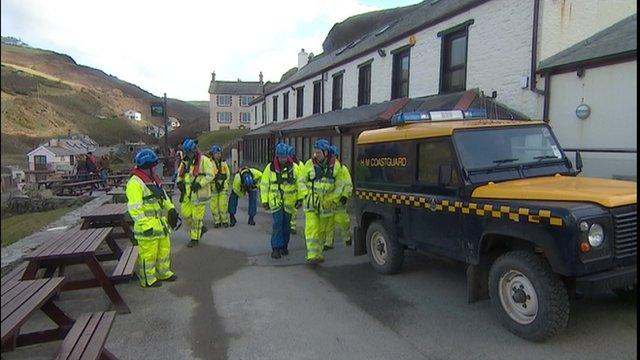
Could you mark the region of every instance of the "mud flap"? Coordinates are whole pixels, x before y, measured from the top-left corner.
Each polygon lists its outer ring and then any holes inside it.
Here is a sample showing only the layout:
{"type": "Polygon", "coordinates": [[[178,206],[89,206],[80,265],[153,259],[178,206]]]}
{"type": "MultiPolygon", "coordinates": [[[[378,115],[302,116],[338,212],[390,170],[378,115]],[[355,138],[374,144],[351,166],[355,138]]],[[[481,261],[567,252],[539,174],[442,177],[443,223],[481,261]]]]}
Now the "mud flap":
{"type": "Polygon", "coordinates": [[[469,264],[466,271],[468,303],[472,303],[483,300],[489,299],[488,281],[489,267],[484,264],[475,265],[469,264]]]}
{"type": "Polygon", "coordinates": [[[358,227],[354,227],[353,234],[354,243],[353,241],[354,249],[354,256],[358,256],[365,255],[366,253],[366,242],[362,233],[361,229],[358,227]]]}

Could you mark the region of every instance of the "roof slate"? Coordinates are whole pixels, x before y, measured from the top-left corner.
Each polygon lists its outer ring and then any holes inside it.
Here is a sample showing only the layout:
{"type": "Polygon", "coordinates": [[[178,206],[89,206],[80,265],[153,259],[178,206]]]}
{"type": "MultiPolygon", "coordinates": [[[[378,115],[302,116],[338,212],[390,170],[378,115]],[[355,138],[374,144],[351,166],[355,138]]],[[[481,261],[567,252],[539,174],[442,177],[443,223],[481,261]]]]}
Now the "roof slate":
{"type": "Polygon", "coordinates": [[[262,83],[258,82],[230,81],[210,81],[209,93],[212,94],[239,95],[256,95],[262,93],[262,83]]]}
{"type": "Polygon", "coordinates": [[[543,72],[548,72],[559,67],[566,66],[573,64],[579,64],[586,61],[622,54],[631,54],[637,51],[637,14],[634,14],[582,41],[540,62],[538,71],[543,72]]]}

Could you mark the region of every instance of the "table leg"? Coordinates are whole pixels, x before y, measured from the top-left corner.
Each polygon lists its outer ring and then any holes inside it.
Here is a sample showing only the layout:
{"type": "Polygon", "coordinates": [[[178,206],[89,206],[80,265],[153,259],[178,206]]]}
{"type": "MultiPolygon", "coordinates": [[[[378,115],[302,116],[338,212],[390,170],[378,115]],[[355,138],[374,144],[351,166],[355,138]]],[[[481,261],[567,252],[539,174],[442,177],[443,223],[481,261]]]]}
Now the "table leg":
{"type": "Polygon", "coordinates": [[[52,300],[47,301],[41,308],[42,311],[61,328],[66,328],[70,329],[74,323],[74,320],[69,317],[57,306],[56,306],[52,300]]]}
{"type": "Polygon", "coordinates": [[[107,350],[108,349],[103,348],[100,358],[102,360],[117,360],[117,357],[107,350]]]}
{"type": "Polygon", "coordinates": [[[22,277],[21,280],[28,280],[35,279],[40,266],[38,261],[32,260],[31,260],[28,265],[24,272],[22,277]]]}
{"type": "Polygon", "coordinates": [[[133,245],[138,245],[132,230],[131,225],[131,224],[124,220],[122,220],[120,224],[121,227],[125,233],[129,238],[133,245]]]}
{"type": "Polygon", "coordinates": [[[112,235],[113,234],[109,234],[105,240],[110,249],[117,259],[119,259],[122,254],[122,250],[114,239],[112,235]]]}
{"type": "Polygon", "coordinates": [[[116,289],[113,283],[110,278],[106,275],[103,269],[98,261],[95,256],[87,257],[85,261],[88,266],[103,289],[114,305],[118,313],[123,314],[132,312],[130,310],[116,289]]]}
{"type": "Polygon", "coordinates": [[[54,265],[49,265],[48,267],[47,265],[44,276],[45,278],[49,278],[53,276],[57,267],[54,265]]]}

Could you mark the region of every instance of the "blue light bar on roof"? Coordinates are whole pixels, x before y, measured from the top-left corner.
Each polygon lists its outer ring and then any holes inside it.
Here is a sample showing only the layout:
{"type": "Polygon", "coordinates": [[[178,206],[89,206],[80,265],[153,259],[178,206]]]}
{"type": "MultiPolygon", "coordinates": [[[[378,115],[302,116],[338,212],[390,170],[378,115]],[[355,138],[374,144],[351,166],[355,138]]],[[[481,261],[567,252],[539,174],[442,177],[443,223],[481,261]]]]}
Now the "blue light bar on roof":
{"type": "Polygon", "coordinates": [[[430,120],[429,114],[422,112],[401,112],[392,116],[391,121],[391,125],[399,125],[407,123],[424,121],[425,120],[430,120]]]}
{"type": "Polygon", "coordinates": [[[482,108],[471,108],[466,111],[465,112],[465,118],[485,118],[487,117],[487,113],[486,109],[482,108]]]}

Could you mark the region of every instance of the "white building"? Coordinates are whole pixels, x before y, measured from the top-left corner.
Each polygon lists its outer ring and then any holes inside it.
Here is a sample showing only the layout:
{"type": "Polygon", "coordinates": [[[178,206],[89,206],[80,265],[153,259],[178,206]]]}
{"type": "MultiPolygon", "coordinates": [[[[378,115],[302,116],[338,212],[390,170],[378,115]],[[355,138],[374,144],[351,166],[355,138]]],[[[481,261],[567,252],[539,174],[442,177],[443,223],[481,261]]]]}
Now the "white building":
{"type": "MultiPolygon", "coordinates": [[[[544,59],[587,38],[636,12],[636,2],[631,0],[440,0],[422,2],[414,5],[357,15],[335,25],[324,40],[322,53],[310,58],[303,49],[298,55],[298,72],[266,89],[263,94],[252,102],[255,120],[247,139],[258,140],[249,142],[246,152],[259,154],[252,159],[269,159],[263,152],[269,152],[275,141],[285,139],[292,128],[284,124],[272,124],[316,117],[318,122],[329,123],[333,112],[337,113],[403,98],[440,97],[477,88],[477,94],[495,95],[495,101],[528,117],[554,122],[561,119],[545,118],[545,78],[536,74],[539,60],[544,59]],[[272,126],[266,130],[257,131],[262,126],[272,126]]],[[[351,144],[357,133],[335,132],[341,138],[351,135],[351,144]]],[[[307,151],[311,141],[306,141],[293,141],[307,151]]],[[[438,101],[430,100],[437,108],[438,101]]]]}
{"type": "Polygon", "coordinates": [[[78,155],[86,154],[79,151],[70,150],[62,147],[41,145],[28,153],[29,171],[46,171],[63,172],[67,173],[72,172],[75,166],[75,157],[78,155]]]}
{"type": "Polygon", "coordinates": [[[637,180],[637,14],[626,18],[567,49],[542,61],[538,70],[547,77],[548,115],[551,124],[566,150],[580,150],[584,165],[583,174],[587,176],[637,180]]]}
{"type": "Polygon", "coordinates": [[[216,80],[215,72],[212,72],[212,77],[209,88],[210,100],[210,131],[214,131],[220,129],[227,129],[250,128],[255,114],[252,115],[250,103],[263,92],[262,73],[260,73],[258,82],[242,81],[239,79],[236,81],[224,81],[216,80]]]}
{"type": "Polygon", "coordinates": [[[159,126],[151,125],[150,126],[146,126],[144,130],[145,134],[153,136],[156,138],[160,138],[160,137],[164,136],[165,132],[163,128],[159,126]]]}
{"type": "Polygon", "coordinates": [[[181,124],[179,120],[177,118],[169,116],[168,119],[168,130],[171,131],[181,126],[181,124]]]}
{"type": "Polygon", "coordinates": [[[125,118],[129,120],[140,121],[142,120],[142,115],[140,112],[133,110],[128,110],[124,112],[124,114],[125,118]]]}

